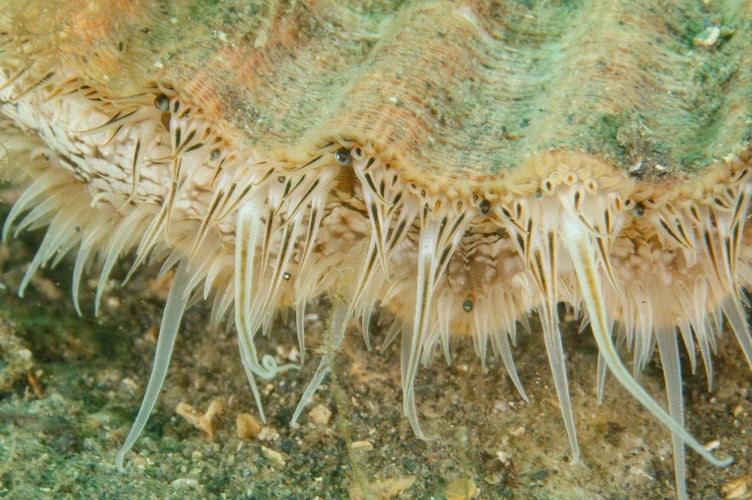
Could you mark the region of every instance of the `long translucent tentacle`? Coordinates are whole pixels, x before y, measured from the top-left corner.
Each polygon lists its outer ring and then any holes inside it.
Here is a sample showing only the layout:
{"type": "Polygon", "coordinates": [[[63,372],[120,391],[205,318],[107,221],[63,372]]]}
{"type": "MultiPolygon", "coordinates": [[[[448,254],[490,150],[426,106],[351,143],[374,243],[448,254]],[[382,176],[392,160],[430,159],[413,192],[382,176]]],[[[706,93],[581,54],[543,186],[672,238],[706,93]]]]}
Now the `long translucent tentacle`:
{"type": "MultiPolygon", "coordinates": [[[[329,355],[325,354],[322,358],[316,371],[301,397],[289,425],[294,429],[298,426],[297,422],[301,415],[305,407],[310,401],[323,380],[330,371],[331,367],[329,355]]],[[[349,314],[348,309],[344,304],[340,303],[333,309],[329,330],[327,342],[331,343],[329,351],[336,352],[339,348],[343,340],[349,314]]]]}
{"type": "Polygon", "coordinates": [[[259,364],[258,355],[254,342],[255,330],[254,325],[258,324],[257,318],[252,317],[254,312],[260,308],[252,306],[252,301],[254,293],[254,264],[256,249],[256,244],[260,229],[263,224],[261,220],[262,210],[258,203],[248,203],[241,208],[238,215],[238,221],[236,235],[235,270],[235,320],[241,351],[241,358],[245,366],[256,375],[266,379],[272,378],[278,373],[291,369],[298,368],[297,365],[291,365],[278,366],[275,359],[269,355],[265,355],[259,364]]]}
{"type": "Polygon", "coordinates": [[[454,253],[467,225],[467,219],[464,212],[455,213],[452,217],[430,214],[426,209],[421,218],[421,227],[418,245],[417,286],[413,327],[411,334],[404,333],[402,339],[401,369],[403,396],[403,410],[417,436],[422,439],[432,439],[425,435],[420,426],[416,409],[414,385],[419,363],[424,353],[424,348],[433,326],[431,311],[436,289],[449,261],[454,253]]]}
{"type": "MultiPolygon", "coordinates": [[[[663,371],[669,410],[670,414],[678,426],[684,427],[684,414],[680,363],[676,335],[672,328],[666,328],[657,330],[656,335],[663,371]]],[[[675,482],[677,489],[677,496],[681,499],[687,499],[686,482],[685,446],[680,436],[672,431],[673,461],[674,459],[675,482]]]]}
{"type": "Polygon", "coordinates": [[[429,223],[426,227],[422,228],[420,237],[418,255],[417,292],[414,322],[411,335],[403,334],[402,341],[402,357],[403,412],[408,418],[417,436],[421,439],[430,439],[424,433],[420,425],[415,402],[414,385],[424,340],[428,330],[429,315],[435,276],[433,272],[438,235],[437,236],[438,225],[429,223]]]}
{"type": "Polygon", "coordinates": [[[186,288],[192,274],[187,270],[187,265],[184,260],[178,267],[174,280],[167,299],[161,323],[152,369],[146,390],[139,411],[123,444],[116,454],[115,464],[118,472],[125,472],[124,465],[124,457],[131,449],[142,432],[154,407],[165,380],[179,327],[190,296],[190,290],[186,288]]]}
{"type": "Polygon", "coordinates": [[[718,467],[728,466],[733,462],[733,458],[718,459],[709,452],[665,411],[629,373],[620,359],[612,340],[598,272],[592,249],[592,242],[587,230],[580,221],[564,213],[561,222],[561,237],[570,255],[590,319],[591,328],[600,352],[609,370],[622,385],[626,389],[655,417],[682,441],[688,445],[709,462],[718,467]]]}

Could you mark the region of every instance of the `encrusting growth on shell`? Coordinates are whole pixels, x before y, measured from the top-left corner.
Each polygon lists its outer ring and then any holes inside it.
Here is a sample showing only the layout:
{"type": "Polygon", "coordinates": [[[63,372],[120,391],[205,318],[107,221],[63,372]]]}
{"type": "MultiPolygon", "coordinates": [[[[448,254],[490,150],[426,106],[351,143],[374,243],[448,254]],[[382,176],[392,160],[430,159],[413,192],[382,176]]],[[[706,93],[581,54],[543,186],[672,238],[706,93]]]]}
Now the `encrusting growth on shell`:
{"type": "MultiPolygon", "coordinates": [[[[512,356],[518,327],[534,311],[538,315],[574,462],[579,454],[557,306],[564,302],[589,324],[600,351],[597,373],[599,397],[608,371],[672,432],[678,493],[685,497],[684,445],[718,466],[731,461],[715,457],[684,429],[679,342],[685,346],[693,372],[698,350],[710,385],[716,340],[727,322],[751,366],[752,343],[746,317],[744,288],[752,284],[752,237],[747,221],[752,190],[750,145],[752,89],[750,6],[716,13],[737,30],[708,45],[687,47],[696,34],[688,31],[710,15],[670,1],[664,27],[653,24],[651,7],[633,2],[595,2],[532,12],[513,2],[416,2],[393,12],[379,2],[369,14],[344,2],[333,11],[304,2],[288,6],[247,1],[233,11],[234,20],[192,1],[179,6],[113,0],[69,3],[58,12],[37,1],[21,8],[0,1],[0,135],[8,171],[31,182],[4,222],[3,237],[44,226],[48,230],[21,285],[20,294],[38,269],[57,264],[66,254],[74,254],[73,297],[77,307],[81,276],[96,264],[100,269],[95,311],[116,262],[132,254],[134,270],[148,258],[176,271],[162,320],[153,371],[138,416],[117,458],[118,470],[143,429],[160,392],[184,311],[195,298],[211,300],[214,324],[233,317],[238,334],[242,363],[263,418],[256,378],[268,379],[299,365],[278,365],[274,356],[256,351],[256,334],[271,335],[277,310],[294,308],[302,364],[307,347],[303,320],[307,303],[323,295],[336,296],[330,321],[335,348],[352,318],[361,320],[365,343],[370,345],[369,320],[381,308],[395,316],[387,339],[400,338],[404,412],[418,436],[424,438],[414,391],[419,365],[431,361],[439,348],[449,361],[453,336],[469,336],[483,364],[490,351],[501,359],[518,392],[527,399],[512,356]],[[657,344],[665,378],[668,412],[633,379],[652,357],[657,344]],[[634,352],[631,375],[616,351],[625,344],[634,352]]],[[[293,416],[293,426],[330,367],[325,355],[293,416]]]]}

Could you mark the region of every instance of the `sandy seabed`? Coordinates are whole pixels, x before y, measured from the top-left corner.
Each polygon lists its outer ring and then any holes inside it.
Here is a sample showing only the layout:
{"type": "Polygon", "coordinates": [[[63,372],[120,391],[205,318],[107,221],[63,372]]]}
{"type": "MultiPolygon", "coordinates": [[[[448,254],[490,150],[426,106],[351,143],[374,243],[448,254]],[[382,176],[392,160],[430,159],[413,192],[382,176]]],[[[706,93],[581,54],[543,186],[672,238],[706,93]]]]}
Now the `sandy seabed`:
{"type": "MultiPolygon", "coordinates": [[[[402,412],[399,372],[399,341],[383,348],[383,335],[374,323],[374,348],[367,352],[358,326],[354,324],[335,362],[342,396],[339,407],[328,379],[301,418],[298,430],[287,425],[322,353],[308,351],[305,368],[260,383],[268,421],[256,437],[238,438],[235,421],[240,413],[258,414],[240,362],[234,331],[212,330],[204,303],[196,304],[185,317],[163,394],[144,434],[128,457],[128,474],[115,472],[114,456],[130,427],[148,379],[167,284],[154,281],[157,269],[145,268],[123,287],[113,280],[99,318],[93,318],[94,273],[82,292],[83,318],[77,316],[70,301],[70,266],[66,263],[37,275],[23,300],[14,294],[39,238],[38,234],[0,246],[0,497],[9,498],[654,498],[674,496],[671,434],[654,421],[613,379],[608,381],[603,404],[598,406],[595,391],[597,349],[587,330],[577,335],[577,322],[570,321],[563,331],[571,391],[582,453],[579,463],[570,466],[570,449],[560,414],[541,335],[533,318],[531,335],[521,329],[514,355],[530,402],[525,404],[494,357],[482,368],[469,341],[459,342],[451,367],[437,354],[433,363],[419,372],[416,390],[423,426],[439,438],[426,442],[416,439],[402,412]],[[212,422],[214,441],[175,412],[181,401],[204,413],[215,399],[224,408],[212,422]]],[[[688,488],[693,498],[748,498],[752,489],[752,395],[749,370],[731,335],[725,336],[714,359],[714,391],[708,394],[703,365],[691,376],[687,356],[683,356],[687,428],[703,442],[720,441],[718,451],[737,460],[727,469],[715,469],[688,450],[688,488]]],[[[279,317],[273,338],[260,343],[264,352],[278,353],[280,361],[296,355],[292,313],[286,322],[279,317]]],[[[661,370],[655,359],[638,380],[663,402],[661,370]]],[[[324,331],[327,303],[311,306],[307,328],[314,338],[324,331]]]]}

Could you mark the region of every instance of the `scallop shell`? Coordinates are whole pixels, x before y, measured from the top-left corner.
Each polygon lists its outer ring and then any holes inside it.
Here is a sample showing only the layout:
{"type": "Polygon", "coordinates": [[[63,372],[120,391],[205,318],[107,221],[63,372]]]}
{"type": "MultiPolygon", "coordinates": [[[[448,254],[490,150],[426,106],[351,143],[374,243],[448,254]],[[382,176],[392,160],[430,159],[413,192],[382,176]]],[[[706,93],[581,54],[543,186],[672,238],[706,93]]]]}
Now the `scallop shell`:
{"type": "Polygon", "coordinates": [[[392,315],[390,338],[401,338],[403,410],[417,436],[424,437],[414,390],[418,369],[440,350],[450,359],[453,337],[470,337],[481,362],[498,356],[523,399],[527,397],[512,356],[518,325],[537,313],[574,462],[580,456],[564,356],[559,303],[587,322],[599,348],[598,394],[609,372],[672,432],[678,496],[686,497],[685,444],[717,466],[730,462],[714,456],[684,429],[680,349],[694,372],[698,351],[712,385],[711,356],[726,323],[752,365],[752,343],[745,311],[745,289],[752,281],[752,244],[745,223],[749,213],[752,118],[752,10],[746,1],[723,7],[707,2],[553,2],[534,7],[527,2],[253,2],[183,2],[71,1],[54,8],[36,1],[19,4],[5,0],[0,21],[0,137],[11,177],[30,177],[30,185],[11,210],[3,233],[47,225],[48,231],[21,285],[21,294],[36,270],[74,254],[73,298],[78,308],[78,290],[85,269],[95,262],[101,266],[96,304],[116,262],[133,254],[133,270],[150,257],[176,272],[164,313],[153,371],[137,420],[116,458],[120,470],[156,402],[185,307],[197,296],[212,300],[213,322],[235,321],[242,362],[263,416],[257,382],[292,368],[257,350],[257,335],[274,335],[274,314],[281,308],[294,308],[301,356],[307,349],[303,318],[308,303],[322,295],[331,298],[330,345],[293,418],[293,425],[329,370],[329,355],[340,346],[350,319],[359,319],[368,345],[370,319],[380,310],[392,315]],[[633,378],[652,358],[656,346],[665,377],[668,407],[665,411],[633,378]],[[634,368],[630,374],[616,349],[631,348],[634,368]]]}

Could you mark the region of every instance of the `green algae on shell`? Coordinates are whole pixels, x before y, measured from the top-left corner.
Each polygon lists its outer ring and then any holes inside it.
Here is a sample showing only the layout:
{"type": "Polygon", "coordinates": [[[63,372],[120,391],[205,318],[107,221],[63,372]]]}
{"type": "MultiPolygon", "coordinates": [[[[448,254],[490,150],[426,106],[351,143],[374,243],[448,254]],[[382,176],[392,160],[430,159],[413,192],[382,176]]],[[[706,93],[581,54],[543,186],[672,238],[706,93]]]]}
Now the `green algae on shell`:
{"type": "MultiPolygon", "coordinates": [[[[42,2],[4,3],[0,26],[0,129],[10,171],[31,176],[33,182],[9,214],[4,231],[50,226],[20,290],[36,270],[74,252],[74,301],[83,272],[96,260],[102,267],[97,303],[115,262],[134,252],[134,269],[148,257],[177,271],[164,314],[152,379],[132,432],[118,456],[119,467],[143,427],[160,390],[184,309],[194,297],[212,298],[214,321],[235,318],[243,365],[261,410],[255,377],[269,378],[289,368],[256,351],[255,334],[270,333],[275,311],[292,305],[297,315],[300,351],[306,353],[303,317],[307,303],[320,295],[334,296],[334,339],[341,339],[350,318],[361,319],[367,344],[370,319],[379,306],[395,315],[391,337],[401,337],[404,412],[421,438],[414,388],[419,362],[428,362],[439,347],[449,359],[452,336],[470,336],[483,362],[490,344],[522,396],[526,396],[511,355],[517,327],[532,311],[538,314],[574,461],[579,455],[560,332],[558,303],[566,303],[589,322],[601,354],[597,374],[600,394],[608,370],[672,431],[678,493],[685,496],[684,443],[716,464],[723,465],[684,430],[678,339],[685,345],[693,371],[698,349],[711,383],[711,355],[726,320],[752,365],[752,344],[743,307],[745,287],[752,281],[750,236],[744,226],[749,212],[752,117],[751,9],[744,1],[715,7],[698,2],[561,2],[534,8],[523,2],[253,2],[210,5],[199,2],[68,2],[53,9],[42,2]],[[627,373],[614,345],[632,347],[635,373],[647,363],[658,345],[670,408],[665,412],[627,373]],[[718,27],[718,36],[701,36],[707,27],[718,27]]],[[[293,421],[329,370],[325,355],[293,421]]]]}

